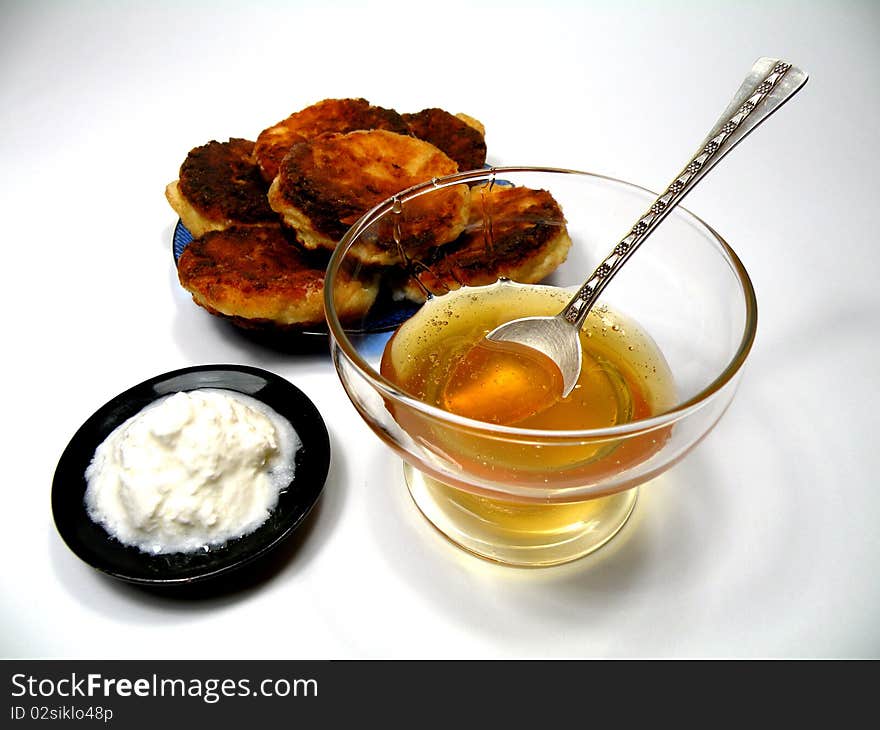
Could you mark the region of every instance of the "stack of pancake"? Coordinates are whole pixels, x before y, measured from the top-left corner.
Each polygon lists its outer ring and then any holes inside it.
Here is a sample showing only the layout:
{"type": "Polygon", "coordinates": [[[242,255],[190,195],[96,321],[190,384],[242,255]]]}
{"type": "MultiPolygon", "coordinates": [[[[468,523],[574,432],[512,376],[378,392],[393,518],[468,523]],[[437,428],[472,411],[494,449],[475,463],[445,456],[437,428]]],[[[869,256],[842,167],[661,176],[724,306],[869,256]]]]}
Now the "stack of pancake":
{"type": "MultiPolygon", "coordinates": [[[[483,125],[469,117],[431,108],[409,115],[372,105],[364,99],[328,99],[313,105],[262,131],[255,142],[234,138],[226,142],[212,141],[191,151],[180,168],[179,178],[166,187],[166,197],[194,239],[184,250],[178,262],[178,277],[198,305],[243,327],[300,328],[323,324],[323,278],[328,258],[348,228],[370,208],[406,188],[429,179],[483,166],[487,155],[483,125]]],[[[530,284],[541,280],[565,259],[570,244],[561,209],[547,192],[518,187],[497,186],[471,189],[457,184],[431,196],[431,205],[420,211],[414,200],[396,231],[378,229],[368,243],[351,250],[363,262],[357,274],[340,275],[337,303],[341,319],[355,320],[365,315],[376,299],[381,283],[387,281],[396,296],[422,302],[427,293],[441,293],[460,286],[492,283],[502,276],[530,284]],[[491,208],[491,240],[488,250],[484,222],[491,208]]]]}

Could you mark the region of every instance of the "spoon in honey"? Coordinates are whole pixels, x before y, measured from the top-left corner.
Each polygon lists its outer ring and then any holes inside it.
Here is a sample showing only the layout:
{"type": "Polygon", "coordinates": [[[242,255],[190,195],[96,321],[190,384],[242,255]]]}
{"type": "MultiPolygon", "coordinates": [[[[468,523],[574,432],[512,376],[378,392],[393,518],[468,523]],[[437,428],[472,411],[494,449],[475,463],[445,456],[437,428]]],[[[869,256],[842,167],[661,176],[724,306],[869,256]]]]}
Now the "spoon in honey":
{"type": "Polygon", "coordinates": [[[513,423],[546,408],[570,394],[579,378],[582,365],[582,352],[579,332],[600,294],[629,258],[665,218],[711,169],[752,131],[806,84],[808,76],[804,71],[780,59],[763,57],[756,62],[717,123],[689,162],[590,275],[560,313],[554,316],[535,316],[519,318],[499,325],[464,356],[448,381],[444,401],[448,410],[482,420],[484,411],[494,413],[493,422],[513,423]],[[555,364],[561,377],[548,376],[547,363],[555,364]],[[480,390],[473,385],[485,380],[493,382],[493,387],[480,390]],[[531,387],[529,373],[538,373],[539,388],[531,387]],[[510,413],[504,412],[504,401],[515,404],[510,413]],[[467,379],[459,373],[468,373],[467,379]]]}

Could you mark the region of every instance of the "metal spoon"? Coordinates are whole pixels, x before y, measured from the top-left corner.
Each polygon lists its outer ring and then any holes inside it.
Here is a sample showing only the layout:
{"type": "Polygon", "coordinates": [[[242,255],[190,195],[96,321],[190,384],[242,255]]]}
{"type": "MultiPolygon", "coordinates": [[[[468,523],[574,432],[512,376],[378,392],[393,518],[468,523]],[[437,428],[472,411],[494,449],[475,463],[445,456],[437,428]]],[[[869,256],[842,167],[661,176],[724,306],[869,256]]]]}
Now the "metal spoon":
{"type": "Polygon", "coordinates": [[[747,135],[797,92],[806,83],[808,76],[804,71],[782,60],[763,57],[756,62],[722,116],[692,159],[593,272],[566,306],[558,315],[525,317],[502,324],[487,335],[487,339],[498,342],[512,342],[537,350],[550,358],[561,370],[563,383],[562,397],[568,396],[580,376],[582,358],[579,331],[600,294],[626,261],[688,192],[729,152],[747,135]]]}

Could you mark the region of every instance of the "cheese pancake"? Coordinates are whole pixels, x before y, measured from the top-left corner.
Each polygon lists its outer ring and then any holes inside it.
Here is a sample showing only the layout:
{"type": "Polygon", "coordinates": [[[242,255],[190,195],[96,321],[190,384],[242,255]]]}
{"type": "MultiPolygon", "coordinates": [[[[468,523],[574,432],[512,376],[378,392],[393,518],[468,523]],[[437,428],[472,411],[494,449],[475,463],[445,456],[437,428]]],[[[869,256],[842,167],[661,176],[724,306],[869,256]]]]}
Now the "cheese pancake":
{"type": "Polygon", "coordinates": [[[255,154],[265,181],[270,182],[276,177],[281,162],[293,145],[327,133],[346,133],[357,130],[383,129],[402,134],[408,133],[408,126],[401,116],[394,110],[371,105],[366,99],[326,99],[293,114],[277,124],[264,130],[257,138],[255,154]]]}
{"type": "Polygon", "coordinates": [[[481,168],[485,164],[487,151],[482,124],[464,115],[455,116],[439,108],[429,108],[416,113],[403,115],[411,134],[435,145],[455,161],[461,171],[481,168]]]}
{"type": "Polygon", "coordinates": [[[489,285],[503,277],[522,283],[539,283],[564,262],[571,244],[561,207],[546,190],[497,185],[472,189],[470,222],[466,231],[459,239],[445,246],[432,250],[427,257],[412,262],[410,269],[411,275],[399,292],[412,301],[423,302],[427,292],[439,295],[466,285],[471,286],[489,285]]]}
{"type": "MultiPolygon", "coordinates": [[[[372,207],[407,188],[435,177],[445,176],[457,171],[457,164],[432,144],[412,137],[383,130],[372,130],[322,136],[295,145],[285,158],[269,192],[270,205],[296,233],[304,248],[333,250],[349,227],[372,207]]],[[[371,234],[369,242],[351,253],[367,264],[394,265],[408,257],[454,240],[464,229],[468,221],[469,191],[466,185],[458,185],[431,195],[430,209],[416,199],[406,204],[394,231],[389,221],[371,234]]]]}
{"type": "MultiPolygon", "coordinates": [[[[211,231],[189,244],[181,254],[178,264],[178,274],[181,285],[191,293],[195,302],[213,314],[224,316],[239,326],[247,328],[279,327],[292,329],[324,323],[323,294],[325,260],[318,261],[291,241],[280,224],[262,227],[234,227],[221,231],[211,231]]],[[[344,319],[361,317],[370,309],[378,292],[378,276],[363,281],[342,276],[338,284],[346,293],[347,303],[340,308],[340,317],[344,319]]]]}
{"type": "Polygon", "coordinates": [[[226,142],[212,141],[189,152],[179,171],[179,179],[166,186],[166,199],[195,238],[211,230],[221,230],[233,225],[259,225],[277,222],[278,218],[269,206],[267,198],[268,185],[264,182],[254,159],[254,143],[244,139],[233,138],[226,142]]]}

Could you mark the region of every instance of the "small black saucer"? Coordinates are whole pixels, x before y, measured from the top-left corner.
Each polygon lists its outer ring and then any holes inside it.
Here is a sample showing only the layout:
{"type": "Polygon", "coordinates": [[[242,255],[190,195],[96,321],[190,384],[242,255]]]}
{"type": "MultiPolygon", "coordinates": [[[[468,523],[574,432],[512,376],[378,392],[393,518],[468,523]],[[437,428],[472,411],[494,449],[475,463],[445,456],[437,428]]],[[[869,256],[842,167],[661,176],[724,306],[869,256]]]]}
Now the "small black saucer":
{"type": "Polygon", "coordinates": [[[169,586],[213,578],[238,568],[266,554],[300,526],[321,494],[329,468],[330,454],[329,437],[322,417],[307,396],[285,379],[262,369],[233,365],[209,365],[181,369],[152,378],[118,395],[95,412],[77,431],[59,459],[52,486],[52,509],[57,530],[70,549],[87,564],[113,577],[136,584],[169,586]],[[86,488],[85,471],[98,445],[119,425],[153,401],[166,395],[199,388],[220,388],[238,392],[260,400],[291,422],[302,443],[295,457],[296,468],[292,482],[280,495],[277,505],[266,521],[254,532],[203,552],[153,555],[120,543],[89,517],[84,501],[86,488]]]}

